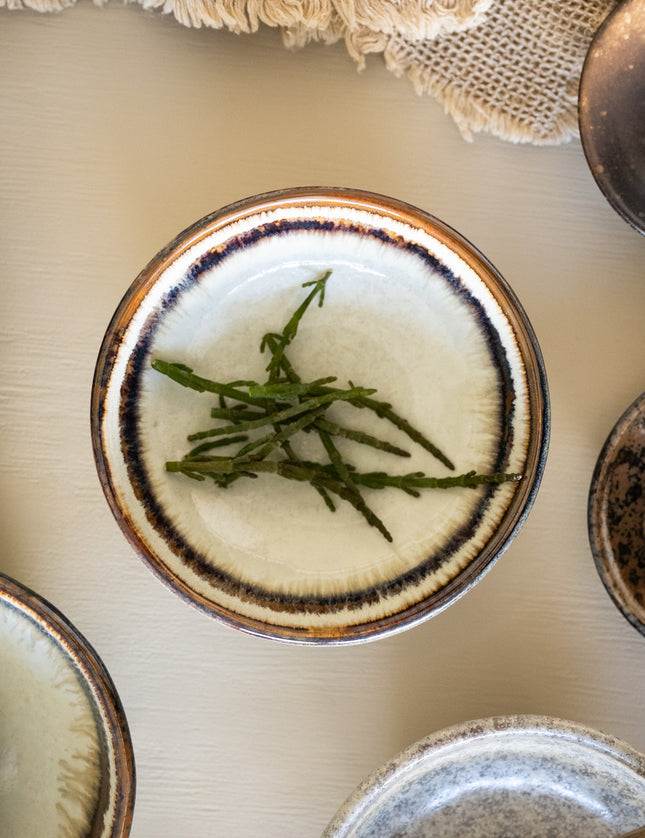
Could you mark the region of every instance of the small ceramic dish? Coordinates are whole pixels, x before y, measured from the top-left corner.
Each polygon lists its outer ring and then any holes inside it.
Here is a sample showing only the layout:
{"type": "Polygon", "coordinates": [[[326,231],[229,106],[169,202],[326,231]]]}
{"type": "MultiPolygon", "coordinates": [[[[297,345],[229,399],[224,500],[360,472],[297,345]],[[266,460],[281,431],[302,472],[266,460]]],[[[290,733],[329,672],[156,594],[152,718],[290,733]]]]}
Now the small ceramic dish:
{"type": "Polygon", "coordinates": [[[645,392],[634,401],[617,422],[603,446],[592,477],[588,505],[588,527],[591,549],[598,572],[611,598],[628,621],[641,633],[645,635],[645,392]]]}
{"type": "MultiPolygon", "coordinates": [[[[229,625],[262,636],[303,643],[353,643],[401,630],[441,611],[487,572],[519,529],[533,501],[543,470],[549,427],[547,386],[540,351],[527,317],[507,283],[475,248],[440,221],[402,202],[353,190],[300,188],[254,197],[220,210],[187,229],[146,267],[125,295],[107,331],[97,362],[92,399],[92,436],[99,477],[115,517],[130,542],[157,575],[185,599],[229,625]],[[398,489],[364,490],[369,504],[391,533],[391,544],[348,503],[338,503],[333,515],[311,485],[266,474],[222,488],[166,471],[165,462],[179,462],[189,448],[186,435],[212,425],[211,411],[220,405],[216,394],[185,389],[152,367],[153,362],[185,364],[200,376],[222,382],[266,379],[267,355],[259,350],[262,336],[281,332],[311,286],[329,270],[323,306],[310,306],[286,352],[290,363],[305,382],[335,374],[341,389],[351,382],[369,388],[434,441],[455,464],[454,472],[379,416],[337,402],[328,417],[407,449],[407,459],[340,438],[338,446],[356,472],[423,473],[439,477],[471,471],[520,474],[519,483],[424,491],[417,499],[398,489]]],[[[321,461],[314,434],[301,433],[291,444],[301,462],[321,461]]]]}
{"type": "Polygon", "coordinates": [[[506,716],[470,722],[435,733],[408,748],[369,777],[349,797],[323,833],[323,838],[391,838],[404,835],[413,838],[454,838],[461,835],[482,838],[572,838],[612,838],[645,824],[645,757],[617,739],[582,726],[548,717],[530,716],[506,716]]]}
{"type": "Polygon", "coordinates": [[[609,15],[600,27],[591,44],[582,70],[579,94],[579,126],[584,153],[595,180],[612,207],[640,233],[645,233],[645,84],[645,6],[641,0],[623,0],[609,15]]]}
{"type": "Polygon", "coordinates": [[[48,602],[8,577],[0,574],[0,791],[3,835],[48,838],[125,838],[130,834],[135,792],[135,768],[131,742],[123,708],[106,668],[81,634],[48,602]]]}

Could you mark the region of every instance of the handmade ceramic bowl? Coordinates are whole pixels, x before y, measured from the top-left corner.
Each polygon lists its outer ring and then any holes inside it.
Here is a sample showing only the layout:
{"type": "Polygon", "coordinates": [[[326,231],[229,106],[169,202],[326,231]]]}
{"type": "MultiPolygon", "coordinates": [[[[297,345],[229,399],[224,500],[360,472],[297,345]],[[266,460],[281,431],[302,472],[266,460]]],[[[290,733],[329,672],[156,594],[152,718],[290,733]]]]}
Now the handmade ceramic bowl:
{"type": "Polygon", "coordinates": [[[435,733],[407,749],[368,778],[349,797],[323,833],[323,838],[391,838],[404,835],[416,838],[451,838],[474,835],[478,838],[532,838],[582,836],[586,838],[611,838],[645,825],[645,757],[617,739],[574,723],[548,717],[530,716],[506,716],[470,722],[435,733]]]}
{"type": "Polygon", "coordinates": [[[299,188],[255,197],[219,210],[183,232],[148,265],[126,293],[109,326],[97,361],[92,400],[92,435],[99,476],[109,504],[127,538],[160,579],[193,604],[230,625],[266,637],[305,643],[355,642],[401,630],[444,609],[490,569],[523,522],[535,496],[544,465],[549,427],[547,386],[538,344],[525,314],[511,289],[485,258],[456,232],[419,209],[381,196],[349,190],[299,188]],[[362,489],[364,501],[384,528],[348,500],[349,491],[333,479],[335,513],[329,510],[329,448],[320,431],[289,437],[291,463],[279,473],[239,479],[224,489],[212,479],[200,481],[166,470],[166,462],[180,463],[193,444],[185,438],[215,424],[211,414],[237,401],[183,387],[151,365],[180,364],[200,377],[221,382],[267,381],[270,350],[261,344],[264,334],[285,335],[292,315],[328,270],[323,306],[319,298],[307,309],[285,350],[289,371],[302,382],[337,375],[336,389],[376,388],[373,398],[388,404],[444,451],[443,461],[375,411],[337,400],[322,418],[404,449],[406,457],[336,436],[336,444],[355,481],[383,472],[406,481],[406,488],[362,489]],[[473,488],[425,489],[416,498],[407,493],[416,472],[440,479],[470,472],[520,475],[519,481],[473,488]],[[316,472],[313,484],[280,478],[290,468],[290,475],[316,472]]]}
{"type": "Polygon", "coordinates": [[[591,548],[597,570],[610,596],[623,615],[640,633],[645,635],[645,393],[637,398],[622,415],[610,433],[599,455],[590,486],[588,506],[588,529],[591,548]]]}
{"type": "Polygon", "coordinates": [[[45,838],[126,838],[130,833],[135,791],[135,769],[131,742],[122,706],[113,684],[102,662],[81,634],[47,601],[0,573],[0,704],[2,720],[0,727],[0,805],[3,835],[45,838]]]}
{"type": "Polygon", "coordinates": [[[645,8],[641,0],[622,0],[607,17],[596,33],[588,51],[581,75],[579,95],[579,122],[582,145],[590,169],[600,189],[614,210],[638,232],[645,234],[645,134],[642,127],[645,122],[645,8]]]}

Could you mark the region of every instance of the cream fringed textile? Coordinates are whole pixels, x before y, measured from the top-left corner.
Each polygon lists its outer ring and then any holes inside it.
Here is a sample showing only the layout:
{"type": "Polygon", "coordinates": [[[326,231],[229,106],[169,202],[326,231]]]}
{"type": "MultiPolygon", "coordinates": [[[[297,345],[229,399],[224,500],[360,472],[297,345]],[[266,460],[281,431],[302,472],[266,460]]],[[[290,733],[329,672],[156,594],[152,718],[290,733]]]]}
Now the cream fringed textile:
{"type": "MultiPolygon", "coordinates": [[[[191,27],[226,28],[237,33],[256,32],[261,24],[277,27],[289,32],[289,39],[292,43],[305,41],[312,38],[329,41],[336,40],[349,32],[368,31],[381,34],[400,34],[415,38],[435,38],[439,33],[459,31],[471,26],[481,19],[494,0],[138,0],[145,8],[158,9],[171,14],[182,24],[191,27]]],[[[76,0],[0,0],[0,8],[29,8],[38,11],[58,11],[75,4],[76,0]]],[[[98,6],[105,0],[96,0],[98,6]]]]}
{"type": "MultiPolygon", "coordinates": [[[[563,142],[577,134],[577,96],[580,73],[588,47],[597,28],[619,0],[135,0],[147,8],[163,10],[185,26],[223,28],[236,32],[255,32],[262,24],[281,28],[286,47],[302,47],[314,39],[330,43],[343,39],[350,53],[362,68],[368,53],[382,53],[390,71],[409,78],[419,93],[435,97],[455,120],[463,136],[470,139],[475,132],[488,132],[507,140],[542,145],[563,142]]],[[[0,5],[15,9],[27,7],[41,11],[55,11],[74,4],[76,0],[0,0],[0,5]]]]}

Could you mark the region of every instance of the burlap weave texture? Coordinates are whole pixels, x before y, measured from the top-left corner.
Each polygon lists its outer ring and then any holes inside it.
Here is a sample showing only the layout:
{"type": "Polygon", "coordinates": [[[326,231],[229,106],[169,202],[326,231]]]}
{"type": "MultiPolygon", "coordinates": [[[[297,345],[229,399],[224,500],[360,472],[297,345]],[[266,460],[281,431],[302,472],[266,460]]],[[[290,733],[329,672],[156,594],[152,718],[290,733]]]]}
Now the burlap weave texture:
{"type": "Polygon", "coordinates": [[[581,71],[592,36],[618,0],[496,0],[483,23],[465,32],[445,34],[433,40],[412,40],[400,35],[389,37],[383,48],[387,64],[395,73],[409,76],[419,93],[429,93],[439,100],[453,117],[464,135],[469,138],[472,132],[487,131],[508,140],[547,144],[559,143],[577,134],[577,98],[581,71]]]}

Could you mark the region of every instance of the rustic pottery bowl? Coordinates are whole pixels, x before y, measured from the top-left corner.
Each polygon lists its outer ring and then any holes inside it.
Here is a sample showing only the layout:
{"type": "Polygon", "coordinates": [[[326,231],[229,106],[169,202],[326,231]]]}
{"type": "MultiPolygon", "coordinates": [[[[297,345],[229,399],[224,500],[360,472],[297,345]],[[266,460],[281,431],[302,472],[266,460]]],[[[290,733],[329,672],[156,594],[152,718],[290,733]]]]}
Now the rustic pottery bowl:
{"type": "Polygon", "coordinates": [[[581,75],[578,110],[581,141],[588,164],[598,186],[613,209],[638,232],[645,234],[645,90],[645,6],[641,0],[622,0],[607,17],[596,33],[588,51],[581,75]]]}
{"type": "Polygon", "coordinates": [[[622,415],[610,433],[600,453],[591,482],[588,505],[588,529],[591,548],[597,570],[612,600],[624,616],[640,633],[645,635],[645,393],[637,398],[622,415]]]}
{"type": "Polygon", "coordinates": [[[435,733],[408,748],[365,780],[349,797],[323,833],[323,838],[391,838],[404,835],[416,838],[454,838],[461,835],[482,838],[572,838],[613,838],[645,824],[645,757],[617,739],[574,723],[538,716],[506,716],[470,722],[435,733]]]}
{"type": "MultiPolygon", "coordinates": [[[[107,500],[126,537],[156,575],[187,601],[229,625],[260,636],[302,643],[354,643],[402,630],[441,611],[471,587],[494,563],[523,523],[537,491],[544,464],[549,428],[547,385],[540,350],[528,320],[511,289],[487,260],[456,232],[419,209],[379,195],[342,189],[300,188],[265,194],[228,206],[194,224],[154,258],[129,288],[109,325],[97,360],[92,399],[92,436],[98,472],[107,500]],[[179,462],[189,448],[186,435],[212,425],[218,396],[186,389],[152,367],[152,361],[183,364],[200,376],[222,382],[266,379],[267,354],[259,352],[262,335],[281,332],[313,282],[330,269],[323,304],[309,307],[285,353],[305,382],[335,374],[341,389],[351,382],[369,388],[423,432],[454,462],[454,471],[375,414],[337,402],[329,416],[408,450],[408,459],[341,439],[342,454],[359,473],[424,474],[439,477],[468,472],[521,474],[520,481],[469,488],[424,490],[418,499],[398,489],[365,490],[366,501],[392,534],[391,544],[348,503],[337,502],[333,515],[313,487],[267,474],[235,483],[224,491],[209,480],[199,482],[165,470],[166,461],[179,462]]],[[[315,434],[303,434],[292,445],[301,461],[319,460],[315,434]]]]}
{"type": "Polygon", "coordinates": [[[0,806],[3,835],[45,838],[125,838],[130,834],[135,792],[135,767],[128,727],[118,695],[104,665],[82,635],[50,603],[5,575],[0,574],[0,757],[0,806]]]}

